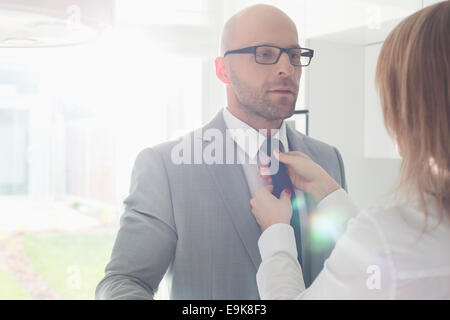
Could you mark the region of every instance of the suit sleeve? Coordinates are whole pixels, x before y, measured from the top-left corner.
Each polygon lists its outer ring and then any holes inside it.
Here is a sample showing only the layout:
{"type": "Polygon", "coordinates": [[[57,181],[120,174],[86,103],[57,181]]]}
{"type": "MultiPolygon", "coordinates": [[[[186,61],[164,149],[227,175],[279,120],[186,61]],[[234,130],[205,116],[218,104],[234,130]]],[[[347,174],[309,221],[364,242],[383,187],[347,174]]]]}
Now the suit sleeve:
{"type": "Polygon", "coordinates": [[[153,299],[158,287],[174,256],[177,239],[177,234],[173,216],[173,211],[169,183],[164,164],[160,155],[152,149],[145,149],[138,155],[133,168],[129,196],[124,200],[125,210],[120,220],[120,227],[113,248],[110,261],[106,266],[105,275],[96,288],[96,299],[153,299]]]}

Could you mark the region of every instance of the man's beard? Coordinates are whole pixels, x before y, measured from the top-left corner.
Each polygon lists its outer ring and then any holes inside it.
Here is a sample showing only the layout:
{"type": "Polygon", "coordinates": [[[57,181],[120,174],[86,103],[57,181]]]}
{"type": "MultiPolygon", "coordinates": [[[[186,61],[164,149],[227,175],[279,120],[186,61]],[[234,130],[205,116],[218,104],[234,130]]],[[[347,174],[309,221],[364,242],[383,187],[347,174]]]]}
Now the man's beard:
{"type": "Polygon", "coordinates": [[[278,81],[275,83],[266,83],[263,87],[259,88],[252,87],[244,82],[232,71],[232,78],[233,88],[237,99],[242,106],[249,112],[254,113],[268,120],[279,120],[288,118],[293,115],[297,98],[297,93],[296,93],[292,102],[290,97],[285,97],[277,98],[278,102],[269,101],[271,100],[266,95],[268,90],[272,90],[281,87],[289,87],[298,92],[298,86],[290,79],[286,79],[278,81]]]}

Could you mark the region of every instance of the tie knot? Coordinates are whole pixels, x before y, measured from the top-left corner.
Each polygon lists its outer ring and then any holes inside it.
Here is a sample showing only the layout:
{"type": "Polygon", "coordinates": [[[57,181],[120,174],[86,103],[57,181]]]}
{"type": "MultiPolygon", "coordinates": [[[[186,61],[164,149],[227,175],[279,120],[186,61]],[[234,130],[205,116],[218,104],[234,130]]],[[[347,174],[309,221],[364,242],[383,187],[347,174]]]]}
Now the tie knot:
{"type": "Polygon", "coordinates": [[[279,162],[275,157],[273,151],[277,149],[281,152],[285,151],[284,150],[283,146],[279,139],[273,138],[269,138],[264,141],[261,147],[259,153],[259,163],[268,166],[265,170],[266,173],[273,175],[277,173],[279,168],[279,162]]]}
{"type": "Polygon", "coordinates": [[[285,151],[284,150],[283,146],[279,139],[269,137],[265,140],[260,149],[261,152],[263,152],[263,154],[268,156],[269,158],[273,155],[273,151],[277,149],[281,152],[285,151]]]}

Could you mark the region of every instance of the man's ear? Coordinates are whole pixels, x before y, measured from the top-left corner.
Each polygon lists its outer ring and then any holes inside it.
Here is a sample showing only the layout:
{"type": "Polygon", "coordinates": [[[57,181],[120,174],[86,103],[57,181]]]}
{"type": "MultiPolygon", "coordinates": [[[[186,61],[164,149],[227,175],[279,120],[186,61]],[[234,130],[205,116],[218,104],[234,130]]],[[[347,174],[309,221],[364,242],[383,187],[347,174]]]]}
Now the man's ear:
{"type": "Polygon", "coordinates": [[[225,66],[225,62],[223,57],[217,57],[215,60],[216,74],[219,79],[225,84],[231,84],[231,82],[228,77],[225,66]]]}

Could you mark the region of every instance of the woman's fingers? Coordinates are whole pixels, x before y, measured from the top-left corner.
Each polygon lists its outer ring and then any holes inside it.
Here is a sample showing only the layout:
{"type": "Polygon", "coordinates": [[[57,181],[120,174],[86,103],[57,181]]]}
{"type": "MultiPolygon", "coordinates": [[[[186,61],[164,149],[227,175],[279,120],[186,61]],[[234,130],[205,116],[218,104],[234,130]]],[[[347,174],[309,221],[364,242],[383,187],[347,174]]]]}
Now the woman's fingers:
{"type": "Polygon", "coordinates": [[[273,189],[273,185],[266,185],[260,188],[256,191],[253,199],[265,199],[269,196],[272,196],[273,189]]]}
{"type": "Polygon", "coordinates": [[[265,180],[270,184],[272,184],[272,181],[269,166],[264,164],[259,166],[259,169],[261,177],[265,180]]]}
{"type": "Polygon", "coordinates": [[[290,202],[291,196],[291,192],[293,191],[289,188],[287,188],[283,190],[280,195],[280,200],[286,200],[290,202]]]}
{"type": "MultiPolygon", "coordinates": [[[[297,151],[287,152],[280,153],[276,148],[274,151],[274,156],[281,162],[285,164],[288,171],[289,176],[295,187],[303,191],[309,192],[304,189],[306,184],[311,181],[314,180],[317,174],[317,167],[311,159],[305,154],[297,151]]],[[[270,184],[272,184],[271,172],[269,164],[266,163],[259,166],[261,177],[265,180],[270,184]]]]}
{"type": "Polygon", "coordinates": [[[277,223],[284,223],[289,224],[292,213],[292,208],[290,198],[290,193],[293,191],[285,189],[282,193],[279,200],[272,194],[273,188],[272,184],[262,187],[255,192],[254,197],[250,201],[252,212],[255,217],[257,222],[261,227],[263,231],[270,226],[277,223]]]}
{"type": "Polygon", "coordinates": [[[310,160],[310,158],[305,154],[298,151],[285,152],[281,153],[277,148],[274,152],[275,157],[281,162],[287,164],[294,165],[300,159],[305,159],[310,160]]]}
{"type": "Polygon", "coordinates": [[[311,174],[315,174],[311,170],[312,164],[312,160],[307,156],[298,152],[289,152],[287,153],[275,153],[275,156],[278,157],[279,161],[285,164],[288,169],[293,169],[296,174],[308,178],[311,174]]]}

